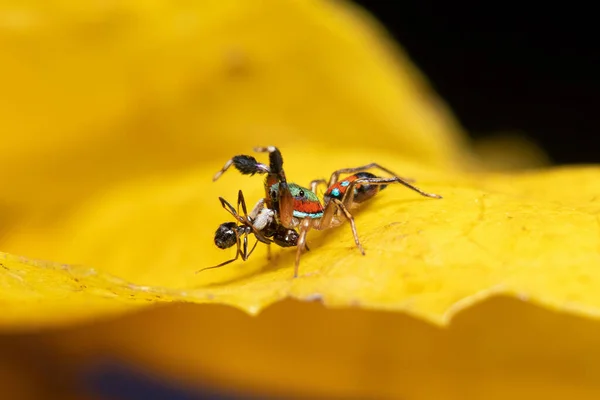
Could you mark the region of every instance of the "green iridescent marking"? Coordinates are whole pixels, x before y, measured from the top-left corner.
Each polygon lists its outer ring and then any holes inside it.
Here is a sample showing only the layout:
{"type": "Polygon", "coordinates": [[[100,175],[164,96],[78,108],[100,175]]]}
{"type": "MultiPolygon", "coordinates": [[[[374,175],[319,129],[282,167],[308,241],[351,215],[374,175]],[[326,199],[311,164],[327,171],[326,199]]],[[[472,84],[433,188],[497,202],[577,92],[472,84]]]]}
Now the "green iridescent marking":
{"type": "MultiPolygon", "coordinates": [[[[317,195],[308,189],[300,186],[294,183],[288,183],[288,187],[290,192],[293,197],[297,199],[301,199],[312,202],[319,202],[319,199],[317,195]]],[[[271,190],[277,197],[279,194],[279,182],[271,186],[271,190]]]]}

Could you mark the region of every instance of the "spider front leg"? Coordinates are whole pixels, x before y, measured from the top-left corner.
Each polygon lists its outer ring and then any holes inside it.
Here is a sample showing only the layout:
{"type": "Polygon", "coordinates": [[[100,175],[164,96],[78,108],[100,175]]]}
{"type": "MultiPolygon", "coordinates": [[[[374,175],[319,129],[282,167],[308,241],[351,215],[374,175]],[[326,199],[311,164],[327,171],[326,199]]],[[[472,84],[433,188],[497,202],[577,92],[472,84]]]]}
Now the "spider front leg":
{"type": "MultiPolygon", "coordinates": [[[[397,176],[394,172],[376,163],[371,163],[366,165],[358,167],[350,168],[346,168],[337,170],[332,173],[328,186],[330,187],[338,181],[341,174],[352,174],[366,171],[370,169],[378,169],[387,173],[397,178],[397,176]]],[[[398,178],[406,182],[415,182],[415,179],[405,178],[398,178]]]]}
{"type": "Polygon", "coordinates": [[[253,175],[257,173],[262,174],[270,172],[269,167],[264,164],[258,162],[254,157],[246,155],[236,155],[231,159],[226,162],[223,168],[214,175],[213,180],[214,182],[229,169],[233,165],[241,174],[246,175],[253,175]]]}
{"type": "Polygon", "coordinates": [[[269,152],[269,175],[275,178],[281,182],[286,182],[285,173],[283,169],[283,159],[281,153],[277,147],[273,146],[269,146],[265,147],[255,147],[253,151],[260,152],[269,152]]]}

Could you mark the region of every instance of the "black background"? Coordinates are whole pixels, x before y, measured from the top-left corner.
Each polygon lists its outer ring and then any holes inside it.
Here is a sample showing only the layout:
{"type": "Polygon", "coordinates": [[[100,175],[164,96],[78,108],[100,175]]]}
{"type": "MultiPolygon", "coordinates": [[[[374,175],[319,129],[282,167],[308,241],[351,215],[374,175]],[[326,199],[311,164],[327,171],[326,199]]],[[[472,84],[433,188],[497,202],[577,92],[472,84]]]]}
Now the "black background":
{"type": "Polygon", "coordinates": [[[389,31],[429,79],[434,88],[449,105],[464,127],[476,138],[502,131],[522,131],[535,142],[542,146],[556,163],[581,163],[600,162],[600,120],[598,107],[600,103],[600,87],[598,54],[600,33],[594,28],[600,21],[594,21],[597,13],[583,9],[575,2],[567,3],[531,2],[494,4],[489,2],[469,3],[438,0],[404,1],[358,1],[354,1],[371,12],[389,31]]]}

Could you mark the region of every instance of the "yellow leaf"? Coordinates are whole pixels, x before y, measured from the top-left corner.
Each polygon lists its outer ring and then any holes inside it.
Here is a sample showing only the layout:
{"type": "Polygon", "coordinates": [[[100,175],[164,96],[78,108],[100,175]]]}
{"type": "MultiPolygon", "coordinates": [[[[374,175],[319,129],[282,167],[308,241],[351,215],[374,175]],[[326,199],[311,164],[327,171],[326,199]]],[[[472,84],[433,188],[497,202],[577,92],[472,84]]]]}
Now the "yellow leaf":
{"type": "MultiPolygon", "coordinates": [[[[61,332],[49,342],[68,355],[107,351],[157,366],[156,371],[193,380],[203,374],[266,392],[388,398],[424,396],[443,397],[444,389],[427,388],[431,360],[443,362],[436,373],[456,394],[471,381],[464,369],[483,364],[494,377],[517,364],[511,383],[536,367],[544,379],[552,375],[551,365],[584,365],[597,376],[599,357],[581,355],[586,347],[594,348],[594,326],[576,322],[585,335],[561,335],[565,342],[583,337],[581,347],[552,347],[552,337],[502,343],[512,360],[494,370],[491,343],[502,342],[501,325],[492,323],[494,312],[519,316],[514,321],[531,327],[531,315],[557,328],[572,321],[542,310],[524,311],[514,303],[486,309],[492,316],[476,314],[448,331],[400,315],[362,310],[398,311],[444,327],[460,311],[491,296],[505,295],[542,305],[550,310],[597,317],[600,299],[595,288],[599,279],[598,168],[566,168],[509,175],[478,171],[461,131],[418,74],[362,13],[337,2],[268,0],[260,2],[210,1],[185,4],[167,2],[15,3],[2,14],[0,129],[1,247],[0,291],[3,303],[0,324],[6,331],[72,324],[167,302],[217,303],[233,306],[253,315],[286,298],[322,302],[330,308],[356,308],[339,312],[285,301],[254,320],[226,307],[167,307],[102,325],[61,332]],[[348,224],[331,231],[309,233],[310,252],[303,254],[299,279],[292,279],[294,249],[275,249],[269,262],[262,244],[250,260],[195,275],[195,271],[231,258],[234,252],[217,250],[212,240],[217,225],[232,218],[219,206],[218,195],[234,202],[240,188],[252,205],[263,193],[260,177],[242,177],[232,171],[213,184],[210,178],[234,153],[249,152],[254,145],[279,145],[290,180],[305,184],[338,168],[377,162],[404,176],[415,178],[424,190],[444,195],[442,200],[424,198],[399,186],[390,186],[356,214],[357,229],[367,252],[363,258],[355,248],[348,224]],[[469,327],[488,330],[483,355],[469,347],[477,337],[469,327]],[[520,346],[534,349],[525,362],[517,363],[520,346]],[[462,370],[452,375],[452,363],[464,352],[472,352],[457,364],[462,370]],[[553,361],[544,366],[530,361],[542,354],[553,361]],[[406,368],[405,353],[416,369],[406,368]]],[[[527,386],[531,392],[565,393],[580,384],[592,385],[594,379],[572,379],[549,386],[527,386]]],[[[475,391],[509,395],[511,386],[490,378],[475,391]]],[[[578,398],[598,392],[585,385],[578,398]]]]}
{"type": "MultiPolygon", "coordinates": [[[[420,75],[396,52],[391,51],[376,29],[359,11],[331,2],[268,1],[250,5],[237,2],[206,2],[190,5],[163,3],[103,3],[92,7],[66,3],[30,5],[15,2],[4,15],[5,19],[2,74],[5,104],[0,105],[3,156],[0,167],[2,251],[84,267],[62,267],[50,263],[32,264],[7,255],[5,290],[14,299],[34,298],[35,302],[20,302],[3,317],[5,325],[56,323],[78,317],[134,307],[160,295],[163,300],[181,299],[180,291],[225,279],[227,275],[252,275],[265,260],[260,252],[246,265],[196,277],[194,271],[229,256],[213,247],[212,236],[217,225],[230,217],[221,210],[216,196],[235,197],[241,187],[253,202],[260,193],[260,182],[233,176],[211,185],[211,175],[228,157],[258,144],[276,144],[283,149],[290,172],[299,181],[327,174],[331,168],[376,160],[386,148],[402,172],[423,179],[426,169],[460,170],[469,158],[463,137],[445,109],[430,95],[420,75]],[[51,300],[39,305],[37,298],[56,299],[56,306],[51,300]],[[161,286],[155,289],[141,290],[142,285],[161,286]]],[[[238,305],[251,310],[283,297],[289,273],[280,270],[281,287],[265,287],[255,304],[238,305]]]]}
{"type": "MultiPolygon", "coordinates": [[[[301,256],[301,279],[291,279],[295,249],[274,249],[274,260],[267,262],[263,245],[248,262],[240,262],[196,275],[195,271],[231,258],[235,250],[221,251],[211,243],[215,227],[231,218],[198,182],[210,181],[211,171],[218,170],[215,166],[179,177],[167,176],[115,189],[80,210],[67,226],[66,235],[55,240],[56,254],[66,254],[82,265],[99,265],[98,270],[82,267],[22,264],[9,257],[3,263],[12,276],[7,281],[7,294],[23,300],[10,305],[16,309],[3,317],[10,323],[17,319],[30,320],[68,318],[65,309],[88,314],[95,308],[124,308],[148,300],[226,303],[254,314],[273,302],[289,297],[308,300],[318,299],[331,306],[351,306],[403,311],[445,325],[458,310],[493,294],[513,294],[561,310],[585,312],[600,306],[600,299],[586,286],[600,279],[600,272],[590,267],[600,260],[598,249],[598,211],[600,188],[596,184],[597,169],[561,169],[516,175],[456,175],[432,171],[395,160],[393,155],[378,153],[374,159],[405,175],[422,177],[421,186],[445,196],[440,200],[423,198],[397,185],[388,188],[356,215],[357,228],[366,251],[364,258],[355,248],[348,224],[331,231],[309,233],[311,251],[301,256]],[[44,315],[37,313],[38,302],[27,302],[31,294],[46,298],[44,315]],[[578,192],[565,191],[572,181],[578,184],[578,192]],[[53,300],[61,306],[54,309],[61,317],[52,314],[53,300]],[[119,299],[111,304],[107,297],[119,299]]],[[[294,173],[307,152],[299,151],[288,157],[288,176],[302,176],[301,182],[320,176],[318,170],[372,161],[360,157],[360,151],[321,156],[294,173]]],[[[213,186],[215,192],[233,200],[239,187],[256,186],[245,190],[249,198],[260,198],[260,178],[251,179],[231,173],[213,186]]]]}

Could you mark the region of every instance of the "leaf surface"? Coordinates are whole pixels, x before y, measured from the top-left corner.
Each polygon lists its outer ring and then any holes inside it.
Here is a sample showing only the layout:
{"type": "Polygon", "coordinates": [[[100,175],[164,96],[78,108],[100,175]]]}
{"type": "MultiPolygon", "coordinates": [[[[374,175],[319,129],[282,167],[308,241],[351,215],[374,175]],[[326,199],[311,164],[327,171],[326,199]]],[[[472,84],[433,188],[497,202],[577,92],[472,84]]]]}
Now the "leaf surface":
{"type": "Polygon", "coordinates": [[[2,158],[3,250],[28,258],[5,255],[2,287],[8,311],[1,318],[5,327],[25,323],[44,324],[134,308],[153,302],[180,301],[229,304],[254,314],[268,305],[288,297],[304,300],[319,299],[329,306],[355,306],[404,311],[438,323],[446,323],[455,312],[488,295],[502,293],[524,296],[558,309],[592,310],[599,305],[594,293],[584,289],[597,281],[594,265],[598,258],[597,170],[578,168],[508,175],[464,171],[473,165],[462,137],[446,113],[428,93],[418,73],[395,53],[357,10],[317,1],[264,3],[251,7],[212,2],[187,6],[106,4],[93,9],[51,4],[53,13],[42,15],[31,7],[22,22],[3,32],[8,42],[4,78],[11,103],[4,106],[3,132],[19,131],[2,139],[6,157],[2,158]],[[308,235],[311,251],[302,257],[301,279],[290,279],[295,249],[275,249],[272,261],[266,261],[264,245],[247,261],[195,275],[195,271],[230,258],[234,252],[217,250],[212,239],[217,225],[231,219],[215,199],[221,195],[233,202],[241,188],[252,205],[262,194],[260,178],[248,179],[231,172],[213,185],[211,177],[229,157],[260,144],[281,147],[289,179],[301,183],[328,176],[335,169],[375,162],[417,180],[425,190],[443,194],[444,200],[427,199],[399,187],[390,187],[356,215],[358,230],[368,255],[362,257],[354,247],[348,226],[308,235]],[[39,101],[31,102],[19,95],[29,88],[39,101]],[[40,51],[41,62],[32,63],[27,54],[40,51]],[[202,43],[201,51],[189,51],[193,43],[202,43]],[[61,260],[61,265],[31,259],[61,260]],[[35,37],[43,38],[40,46],[32,48],[35,37]],[[27,123],[17,115],[29,114],[27,123]],[[94,52],[86,48],[94,40],[94,52]]]}
{"type": "MultiPolygon", "coordinates": [[[[597,317],[600,304],[598,263],[600,248],[598,167],[568,167],[508,174],[486,172],[478,165],[460,128],[409,61],[365,14],[338,1],[266,1],[258,2],[8,2],[1,19],[0,178],[0,295],[3,307],[0,325],[7,332],[56,326],[64,329],[40,336],[41,349],[50,344],[63,350],[62,357],[112,354],[140,362],[159,373],[198,384],[198,377],[281,395],[398,398],[465,398],[464,392],[514,399],[514,387],[548,398],[598,398],[598,324],[571,316],[597,317]],[[276,145],[282,149],[289,179],[304,185],[339,168],[377,162],[416,181],[422,189],[444,195],[442,200],[429,199],[392,185],[356,213],[357,228],[367,254],[362,257],[355,248],[348,223],[334,230],[309,233],[310,252],[303,254],[299,279],[292,279],[294,249],[274,248],[270,261],[262,244],[249,260],[195,275],[196,270],[222,262],[235,253],[217,249],[212,242],[216,227],[230,218],[216,199],[221,195],[233,203],[240,188],[251,204],[263,195],[261,177],[247,178],[230,171],[214,184],[210,178],[233,154],[248,153],[255,145],[276,145]],[[480,301],[487,304],[459,315],[449,330],[429,325],[447,325],[459,312],[480,301]],[[178,305],[151,310],[148,306],[173,302],[178,305]],[[259,318],[253,318],[218,304],[233,306],[259,318]],[[523,304],[522,300],[545,307],[547,311],[523,304]],[[485,300],[500,295],[517,300],[485,300]],[[181,307],[181,302],[212,304],[181,307]],[[325,308],[306,301],[324,302],[325,308]]],[[[498,156],[488,165],[532,165],[496,152],[498,156]]],[[[30,342],[14,347],[8,334],[2,348],[12,348],[15,361],[30,342]]],[[[38,375],[53,382],[51,370],[38,375]]]]}
{"type": "MultiPolygon", "coordinates": [[[[600,277],[595,265],[599,260],[598,196],[600,188],[595,186],[597,168],[568,168],[511,175],[455,175],[429,171],[394,160],[394,156],[381,154],[372,158],[398,171],[423,178],[419,185],[444,196],[441,200],[423,198],[399,186],[390,186],[356,214],[357,228],[367,254],[362,257],[355,247],[348,223],[328,232],[309,232],[310,251],[301,256],[301,277],[292,279],[294,249],[273,248],[273,259],[267,260],[263,244],[247,262],[240,261],[195,275],[200,268],[217,264],[235,255],[233,249],[221,251],[211,241],[216,226],[231,219],[214,198],[205,196],[205,187],[195,182],[207,182],[215,168],[208,168],[177,179],[171,176],[153,180],[153,184],[117,188],[74,216],[67,236],[56,241],[66,246],[56,249],[87,265],[99,265],[103,268],[60,266],[44,263],[34,265],[6,255],[4,287],[14,311],[4,315],[7,324],[16,317],[28,320],[53,319],[52,310],[66,318],[70,313],[91,313],[96,309],[130,308],[151,301],[178,301],[228,304],[254,314],[273,303],[288,297],[304,300],[320,300],[331,306],[353,306],[406,312],[445,325],[456,312],[491,295],[506,294],[526,298],[554,309],[596,314],[600,301],[592,289],[600,277]],[[579,183],[577,196],[560,189],[568,181],[579,183]],[[45,299],[42,314],[37,310],[40,299],[45,299]]],[[[216,192],[234,200],[237,187],[260,184],[260,178],[237,177],[233,171],[212,186],[216,192]]],[[[326,161],[310,160],[317,168],[367,163],[358,152],[329,156],[326,161]],[[343,163],[345,158],[361,161],[343,163]]],[[[294,167],[305,152],[299,152],[289,158],[288,176],[293,176],[294,167]]],[[[247,190],[248,198],[260,198],[261,187],[247,190]]]]}

